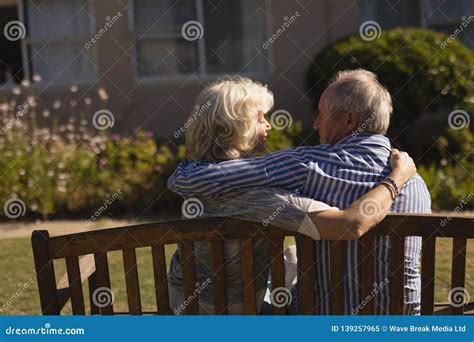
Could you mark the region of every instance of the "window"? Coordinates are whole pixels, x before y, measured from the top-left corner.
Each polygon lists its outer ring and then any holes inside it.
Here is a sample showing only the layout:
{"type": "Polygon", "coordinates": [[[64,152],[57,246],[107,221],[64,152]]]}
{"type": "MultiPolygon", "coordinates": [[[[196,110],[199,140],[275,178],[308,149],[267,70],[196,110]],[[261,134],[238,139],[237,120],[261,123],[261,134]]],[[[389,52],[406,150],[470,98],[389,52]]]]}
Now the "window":
{"type": "Polygon", "coordinates": [[[267,24],[265,10],[265,0],[183,0],[179,1],[169,0],[133,0],[133,16],[131,20],[136,56],[136,72],[139,77],[167,77],[196,74],[200,75],[230,73],[263,73],[267,71],[267,52],[261,48],[267,34],[267,24]],[[198,36],[202,27],[202,39],[185,39],[181,30],[191,21],[198,22],[200,26],[193,24],[198,36]]]}
{"type": "Polygon", "coordinates": [[[393,1],[365,0],[361,2],[362,21],[371,20],[375,20],[385,29],[397,27],[424,27],[445,33],[450,35],[458,31],[457,37],[459,40],[474,49],[474,23],[472,17],[474,14],[474,0],[399,0],[393,1]],[[461,29],[460,27],[464,21],[465,25],[461,29]]]}
{"type": "MultiPolygon", "coordinates": [[[[90,0],[21,0],[15,9],[19,14],[19,18],[24,24],[26,36],[17,42],[15,58],[8,57],[11,67],[5,72],[4,81],[8,83],[14,83],[24,79],[30,80],[35,75],[39,75],[45,84],[58,84],[62,85],[74,83],[88,83],[93,81],[97,78],[96,55],[96,48],[85,49],[85,42],[89,40],[94,29],[95,25],[91,11],[90,0]],[[10,77],[11,73],[16,77],[10,77]],[[20,62],[21,68],[17,67],[20,62]]],[[[2,51],[2,58],[6,53],[2,51]]]]}
{"type": "Polygon", "coordinates": [[[471,0],[422,0],[423,20],[426,21],[427,25],[436,25],[436,23],[459,22],[462,16],[468,16],[474,14],[474,2],[471,0]]]}
{"type": "Polygon", "coordinates": [[[420,18],[420,0],[389,0],[385,1],[375,0],[365,0],[361,2],[362,16],[363,21],[371,20],[375,20],[381,25],[383,29],[390,29],[396,27],[408,27],[419,26],[420,18]]]}
{"type": "Polygon", "coordinates": [[[4,34],[4,28],[7,27],[8,23],[13,23],[18,20],[18,10],[14,1],[0,7],[0,27],[2,30],[0,36],[0,84],[20,83],[24,76],[22,64],[21,44],[19,40],[7,39],[7,35],[4,34]]]}
{"type": "Polygon", "coordinates": [[[474,0],[452,0],[448,1],[436,0],[422,0],[422,26],[436,30],[450,35],[456,32],[456,36],[459,40],[474,49],[474,23],[472,19],[474,15],[474,0]]]}

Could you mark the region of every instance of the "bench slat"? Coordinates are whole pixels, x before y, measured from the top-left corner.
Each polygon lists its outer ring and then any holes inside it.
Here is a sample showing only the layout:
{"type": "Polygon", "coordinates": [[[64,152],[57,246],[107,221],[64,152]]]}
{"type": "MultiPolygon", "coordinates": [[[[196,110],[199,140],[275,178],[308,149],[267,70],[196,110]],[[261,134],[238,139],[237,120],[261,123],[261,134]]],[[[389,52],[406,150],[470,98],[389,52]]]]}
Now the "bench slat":
{"type": "MultiPolygon", "coordinates": [[[[90,311],[91,315],[98,315],[100,314],[100,310],[98,306],[94,304],[93,295],[94,291],[98,288],[97,283],[95,270],[88,278],[89,297],[90,305],[90,311]]],[[[95,265],[94,263],[94,267],[95,269],[95,265]]]]}
{"type": "MultiPolygon", "coordinates": [[[[95,271],[94,254],[89,254],[84,256],[79,259],[79,270],[81,278],[81,282],[83,283],[88,280],[92,277],[95,271]]],[[[71,297],[71,293],[68,278],[68,274],[66,271],[63,275],[57,284],[58,298],[59,307],[62,309],[67,303],[71,297]]]]}
{"type": "Polygon", "coordinates": [[[403,315],[404,295],[404,259],[405,237],[393,236],[389,239],[391,239],[391,260],[389,270],[390,277],[389,281],[390,289],[390,315],[403,315]]]}
{"type": "Polygon", "coordinates": [[[257,315],[256,295],[256,291],[254,279],[254,263],[253,242],[251,238],[247,239],[240,239],[240,245],[241,269],[242,285],[244,305],[244,315],[257,315]]]}
{"type": "Polygon", "coordinates": [[[66,266],[71,299],[72,311],[74,315],[85,315],[85,309],[83,293],[82,286],[81,275],[78,256],[73,257],[66,257],[66,266]]]}
{"type": "Polygon", "coordinates": [[[212,283],[213,287],[214,311],[215,315],[228,315],[227,298],[225,276],[225,251],[224,249],[225,245],[223,240],[212,240],[211,243],[211,257],[213,273],[212,283]]]}
{"type": "Polygon", "coordinates": [[[132,315],[141,315],[142,311],[140,293],[137,265],[136,253],[135,249],[126,249],[122,251],[122,252],[126,285],[129,313],[132,315]]]}
{"type": "Polygon", "coordinates": [[[273,310],[272,310],[275,315],[285,315],[287,311],[285,307],[289,304],[287,299],[291,298],[285,295],[280,297],[284,300],[282,302],[277,294],[282,293],[287,293],[288,291],[285,287],[285,267],[284,262],[283,247],[284,237],[273,237],[270,239],[271,261],[272,295],[271,300],[273,310]]]}
{"type": "Polygon", "coordinates": [[[157,305],[157,312],[161,315],[167,315],[171,314],[171,311],[169,301],[168,280],[167,279],[166,262],[165,249],[163,245],[159,244],[151,247],[152,255],[152,259],[154,275],[155,289],[157,305]]]}
{"type": "MultiPolygon", "coordinates": [[[[297,235],[298,233],[272,227],[260,227],[255,223],[250,224],[241,220],[226,218],[223,226],[223,218],[202,218],[192,220],[160,222],[131,226],[125,226],[118,229],[114,228],[70,234],[51,238],[48,243],[49,255],[54,259],[100,252],[152,246],[157,243],[166,244],[174,244],[186,239],[195,240],[207,240],[210,234],[218,229],[220,238],[229,239],[253,238],[288,235],[297,235]],[[129,234],[121,234],[125,228],[129,234]],[[92,239],[95,243],[90,243],[92,239]],[[64,248],[65,244],[69,248],[64,248]]],[[[457,237],[474,238],[474,231],[472,227],[472,217],[450,217],[450,221],[444,226],[440,226],[440,222],[446,216],[431,214],[389,214],[378,226],[366,234],[373,235],[426,236],[434,235],[438,237],[457,237]]]]}
{"type": "Polygon", "coordinates": [[[194,245],[192,240],[184,240],[181,244],[182,258],[181,263],[183,274],[184,298],[188,303],[186,306],[185,311],[186,315],[199,315],[199,306],[198,295],[195,290],[196,286],[196,271],[195,266],[194,245]]]}
{"type": "Polygon", "coordinates": [[[302,312],[306,315],[314,315],[316,312],[315,283],[315,249],[314,242],[311,238],[304,236],[297,237],[297,247],[300,270],[301,285],[300,286],[300,296],[302,303],[302,312]]]}
{"type": "Polygon", "coordinates": [[[374,251],[373,253],[375,237],[366,235],[361,238],[359,245],[360,251],[359,255],[360,259],[359,269],[360,289],[360,307],[359,314],[366,315],[374,315],[375,302],[374,295],[374,251]]]}
{"type": "Polygon", "coordinates": [[[330,257],[331,279],[331,293],[332,315],[344,315],[344,253],[345,241],[330,241],[330,257]]]}
{"type": "Polygon", "coordinates": [[[422,253],[421,276],[421,315],[434,315],[434,294],[435,272],[435,265],[436,243],[436,237],[424,237],[422,244],[422,253]]]}
{"type": "Polygon", "coordinates": [[[95,253],[94,256],[96,271],[96,277],[97,287],[93,294],[93,301],[95,300],[98,307],[101,315],[113,315],[113,300],[111,300],[113,296],[113,292],[111,288],[107,252],[102,252],[98,253],[95,253]]]}
{"type": "Polygon", "coordinates": [[[456,315],[463,315],[464,311],[464,305],[460,305],[466,301],[460,296],[464,296],[465,282],[466,258],[466,246],[467,242],[466,238],[453,238],[452,263],[451,288],[451,296],[450,300],[451,308],[451,314],[456,315]],[[461,304],[460,298],[463,302],[461,304]]]}
{"type": "Polygon", "coordinates": [[[33,231],[31,239],[33,250],[34,261],[39,294],[40,298],[41,308],[43,315],[59,315],[61,310],[59,306],[58,300],[56,283],[53,259],[54,257],[51,253],[49,243],[50,243],[50,239],[48,231],[44,230],[33,231]]]}

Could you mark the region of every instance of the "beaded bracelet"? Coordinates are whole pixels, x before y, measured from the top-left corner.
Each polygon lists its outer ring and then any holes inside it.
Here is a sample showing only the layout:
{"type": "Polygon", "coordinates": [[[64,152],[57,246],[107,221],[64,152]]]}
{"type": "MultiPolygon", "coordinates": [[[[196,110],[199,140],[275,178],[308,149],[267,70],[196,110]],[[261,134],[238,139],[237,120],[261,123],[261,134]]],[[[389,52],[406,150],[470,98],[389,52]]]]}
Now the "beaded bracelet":
{"type": "Polygon", "coordinates": [[[387,187],[388,190],[390,191],[392,200],[396,200],[395,199],[399,193],[398,187],[397,186],[394,180],[388,177],[386,179],[380,182],[380,184],[382,184],[387,187]]]}
{"type": "Polygon", "coordinates": [[[395,181],[391,178],[390,177],[386,177],[385,181],[389,182],[390,183],[391,183],[395,190],[397,196],[399,194],[399,190],[397,185],[395,181]]]}

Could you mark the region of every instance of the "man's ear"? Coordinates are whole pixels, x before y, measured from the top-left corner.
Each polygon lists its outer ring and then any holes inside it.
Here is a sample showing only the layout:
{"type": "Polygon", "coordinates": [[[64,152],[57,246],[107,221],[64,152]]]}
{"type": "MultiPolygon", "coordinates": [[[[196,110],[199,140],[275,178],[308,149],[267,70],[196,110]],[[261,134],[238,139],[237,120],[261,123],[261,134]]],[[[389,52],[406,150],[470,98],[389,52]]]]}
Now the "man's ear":
{"type": "Polygon", "coordinates": [[[346,124],[347,128],[351,131],[355,131],[357,128],[359,121],[359,116],[357,113],[353,112],[349,112],[347,116],[346,117],[346,124]]]}

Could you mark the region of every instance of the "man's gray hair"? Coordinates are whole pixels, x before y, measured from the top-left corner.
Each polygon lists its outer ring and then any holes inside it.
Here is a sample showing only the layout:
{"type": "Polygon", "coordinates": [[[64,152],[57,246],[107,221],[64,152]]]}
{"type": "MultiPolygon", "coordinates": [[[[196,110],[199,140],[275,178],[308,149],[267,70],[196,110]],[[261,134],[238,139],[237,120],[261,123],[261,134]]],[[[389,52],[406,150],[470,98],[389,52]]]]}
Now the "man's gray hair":
{"type": "Polygon", "coordinates": [[[387,89],[380,84],[375,74],[366,70],[361,69],[341,71],[337,74],[330,84],[331,91],[328,97],[328,109],[333,117],[343,113],[354,112],[358,114],[359,118],[357,132],[375,133],[380,134],[386,134],[389,126],[391,114],[393,110],[391,97],[387,89]]]}

